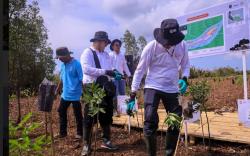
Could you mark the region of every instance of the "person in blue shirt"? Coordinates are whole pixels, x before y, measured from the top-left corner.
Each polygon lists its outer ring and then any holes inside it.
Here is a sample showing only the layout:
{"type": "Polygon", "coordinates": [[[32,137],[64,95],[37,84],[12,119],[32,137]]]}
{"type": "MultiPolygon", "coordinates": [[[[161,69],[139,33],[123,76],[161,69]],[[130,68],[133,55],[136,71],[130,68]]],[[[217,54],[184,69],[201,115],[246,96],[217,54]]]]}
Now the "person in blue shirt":
{"type": "Polygon", "coordinates": [[[61,99],[59,108],[58,108],[60,124],[60,131],[58,137],[62,138],[67,136],[67,110],[71,103],[72,104],[77,125],[77,132],[76,139],[81,139],[83,134],[83,129],[82,120],[83,122],[82,110],[80,100],[80,98],[82,94],[82,84],[83,74],[81,65],[79,61],[78,61],[69,55],[73,52],[70,52],[67,47],[61,47],[56,49],[57,60],[58,59],[63,63],[61,67],[60,76],[60,81],[56,90],[56,94],[58,94],[61,89],[62,89],[61,99]]]}

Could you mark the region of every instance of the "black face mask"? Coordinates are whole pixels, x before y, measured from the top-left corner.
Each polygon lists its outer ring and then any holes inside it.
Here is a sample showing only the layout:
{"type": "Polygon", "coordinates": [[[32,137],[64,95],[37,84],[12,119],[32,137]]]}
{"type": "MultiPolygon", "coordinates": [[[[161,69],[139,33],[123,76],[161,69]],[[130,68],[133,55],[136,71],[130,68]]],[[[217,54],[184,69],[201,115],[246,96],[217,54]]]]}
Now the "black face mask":
{"type": "Polygon", "coordinates": [[[166,28],[168,29],[163,29],[163,37],[166,39],[173,38],[171,37],[175,36],[175,34],[179,31],[178,28],[166,28]]]}

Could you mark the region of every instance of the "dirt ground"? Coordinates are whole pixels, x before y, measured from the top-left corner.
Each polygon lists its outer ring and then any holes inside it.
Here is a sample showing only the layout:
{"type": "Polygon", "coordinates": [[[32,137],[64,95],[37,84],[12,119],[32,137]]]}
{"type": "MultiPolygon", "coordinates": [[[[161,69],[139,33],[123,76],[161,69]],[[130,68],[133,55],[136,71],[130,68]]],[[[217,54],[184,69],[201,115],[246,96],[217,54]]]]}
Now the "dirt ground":
{"type": "MultiPolygon", "coordinates": [[[[100,147],[101,142],[100,137],[101,133],[100,128],[97,134],[97,148],[96,155],[99,156],[146,156],[146,148],[145,144],[143,140],[143,135],[141,130],[132,129],[130,136],[127,131],[124,127],[112,126],[112,142],[120,148],[116,151],[109,151],[105,150],[100,147]]],[[[181,141],[178,148],[177,153],[178,156],[205,156],[209,155],[214,156],[250,156],[250,145],[215,141],[211,141],[212,148],[211,152],[207,152],[203,145],[201,140],[198,140],[195,145],[191,145],[187,148],[184,147],[184,143],[181,141]]],[[[80,156],[82,145],[81,141],[75,141],[74,136],[76,132],[75,121],[72,108],[68,109],[68,134],[67,138],[61,139],[55,139],[55,150],[57,156],[80,156]]],[[[38,111],[35,102],[36,98],[31,98],[27,99],[21,99],[22,114],[25,114],[29,112],[33,112],[33,122],[40,122],[43,126],[38,129],[33,135],[38,135],[45,134],[45,120],[44,113],[38,111]]],[[[59,98],[54,103],[52,114],[53,128],[54,134],[58,133],[59,126],[58,121],[58,115],[56,110],[59,104],[59,98]]],[[[164,134],[159,133],[157,142],[158,148],[158,156],[164,155],[164,141],[165,139],[164,134]]],[[[16,121],[17,117],[17,105],[16,101],[11,101],[9,110],[10,114],[10,121],[16,121]]],[[[45,148],[44,155],[49,155],[49,148],[45,148]]],[[[94,148],[94,142],[91,147],[94,148]]],[[[93,151],[92,155],[95,153],[93,151]]]]}

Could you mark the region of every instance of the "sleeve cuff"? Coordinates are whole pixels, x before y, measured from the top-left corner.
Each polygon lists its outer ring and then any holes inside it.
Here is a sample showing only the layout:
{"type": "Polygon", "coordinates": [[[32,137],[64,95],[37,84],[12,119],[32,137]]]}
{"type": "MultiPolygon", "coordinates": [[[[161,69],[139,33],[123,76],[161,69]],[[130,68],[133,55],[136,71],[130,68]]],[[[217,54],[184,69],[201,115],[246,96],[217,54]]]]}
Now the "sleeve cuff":
{"type": "Polygon", "coordinates": [[[100,69],[100,75],[105,75],[106,71],[105,69],[100,69]]]}

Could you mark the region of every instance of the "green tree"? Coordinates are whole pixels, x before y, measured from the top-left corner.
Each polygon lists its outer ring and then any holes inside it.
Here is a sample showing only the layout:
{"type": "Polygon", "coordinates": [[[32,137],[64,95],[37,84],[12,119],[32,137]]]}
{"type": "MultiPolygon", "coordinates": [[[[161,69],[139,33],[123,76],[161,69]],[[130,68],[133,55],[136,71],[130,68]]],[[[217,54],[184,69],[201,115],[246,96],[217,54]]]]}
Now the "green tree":
{"type": "Polygon", "coordinates": [[[126,50],[125,54],[128,55],[132,55],[134,59],[136,57],[138,52],[139,48],[137,45],[137,42],[135,36],[128,30],[126,30],[124,34],[124,38],[123,36],[122,41],[124,43],[124,47],[126,50]]]}
{"type": "Polygon", "coordinates": [[[139,49],[137,55],[137,57],[141,57],[140,56],[144,48],[147,44],[147,42],[144,36],[139,36],[137,40],[137,42],[139,49]]]}
{"type": "Polygon", "coordinates": [[[38,1],[34,1],[28,5],[26,0],[10,0],[9,5],[9,61],[9,79],[11,90],[9,91],[13,92],[15,91],[17,96],[18,102],[18,118],[17,122],[20,122],[21,118],[20,93],[22,88],[26,88],[37,89],[40,83],[45,77],[51,78],[55,67],[55,63],[53,59],[53,52],[47,40],[48,40],[47,30],[44,25],[44,21],[42,17],[39,13],[38,1]]]}

